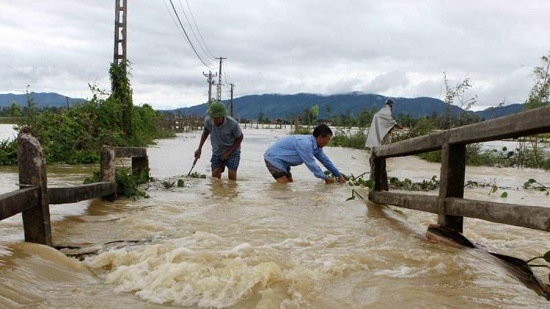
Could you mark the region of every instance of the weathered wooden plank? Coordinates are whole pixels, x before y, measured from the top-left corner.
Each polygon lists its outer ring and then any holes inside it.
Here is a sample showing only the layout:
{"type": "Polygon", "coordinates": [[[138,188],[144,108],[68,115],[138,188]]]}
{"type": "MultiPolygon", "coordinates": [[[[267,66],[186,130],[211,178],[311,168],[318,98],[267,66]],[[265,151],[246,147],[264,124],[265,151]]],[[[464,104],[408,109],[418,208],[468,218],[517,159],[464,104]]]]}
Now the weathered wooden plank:
{"type": "Polygon", "coordinates": [[[380,204],[384,204],[393,205],[405,208],[427,212],[437,214],[438,208],[438,197],[430,195],[409,194],[401,193],[392,193],[385,191],[369,191],[369,200],[376,203],[380,204]]]}
{"type": "Polygon", "coordinates": [[[438,223],[443,227],[450,228],[460,233],[463,233],[463,218],[459,216],[454,216],[447,214],[445,200],[449,197],[462,198],[464,193],[464,189],[466,158],[466,145],[462,144],[453,145],[445,144],[442,150],[442,156],[439,193],[438,218],[438,223]]]}
{"type": "Polygon", "coordinates": [[[446,209],[448,214],[457,216],[461,216],[480,219],[492,222],[530,228],[550,232],[550,208],[546,207],[528,206],[475,200],[455,198],[446,198],[446,209]]]}
{"type": "Polygon", "coordinates": [[[370,179],[374,180],[375,185],[374,190],[377,191],[388,191],[389,188],[386,167],[386,158],[377,158],[371,155],[370,162],[370,179]]]}
{"type": "MultiPolygon", "coordinates": [[[[529,228],[550,232],[550,208],[546,207],[531,206],[510,204],[450,197],[445,199],[446,208],[446,213],[453,216],[475,218],[492,222],[529,228]]],[[[369,200],[376,203],[390,205],[437,214],[439,198],[437,196],[427,195],[396,193],[383,191],[371,191],[369,194],[369,200]]]]}
{"type": "Polygon", "coordinates": [[[508,116],[485,121],[423,136],[387,145],[378,146],[373,148],[373,155],[379,157],[391,157],[412,155],[424,152],[428,152],[442,148],[444,144],[467,144],[507,138],[512,138],[550,132],[550,106],[524,111],[523,112],[508,116]]]}
{"type": "Polygon", "coordinates": [[[115,154],[116,158],[124,158],[143,157],[147,157],[146,148],[142,147],[116,147],[115,150],[115,154]]]}
{"type": "Polygon", "coordinates": [[[68,187],[63,187],[49,188],[48,192],[51,204],[56,204],[73,203],[84,200],[112,195],[112,194],[116,193],[116,182],[101,182],[76,186],[68,187]]]}
{"type": "Polygon", "coordinates": [[[386,145],[377,146],[372,149],[372,155],[379,157],[390,157],[414,155],[417,154],[441,149],[448,139],[448,131],[440,131],[442,132],[437,132],[426,135],[386,145]]]}
{"type": "Polygon", "coordinates": [[[34,207],[39,196],[39,187],[33,187],[31,188],[21,189],[0,195],[0,220],[11,217],[12,216],[34,207]]]}
{"type": "Polygon", "coordinates": [[[542,133],[550,132],[550,106],[530,110],[504,117],[494,119],[449,130],[449,144],[462,143],[472,143],[509,138],[514,138],[542,133]]]}

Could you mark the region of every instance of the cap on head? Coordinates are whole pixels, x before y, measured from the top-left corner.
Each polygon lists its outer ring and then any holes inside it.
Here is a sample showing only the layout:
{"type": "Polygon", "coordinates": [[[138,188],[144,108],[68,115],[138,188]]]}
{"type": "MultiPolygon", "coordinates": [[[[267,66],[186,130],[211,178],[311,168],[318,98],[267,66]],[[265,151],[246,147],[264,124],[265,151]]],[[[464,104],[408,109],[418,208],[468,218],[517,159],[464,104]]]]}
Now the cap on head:
{"type": "Polygon", "coordinates": [[[395,103],[392,99],[387,99],[385,103],[387,105],[393,106],[395,103]]]}
{"type": "Polygon", "coordinates": [[[215,101],[217,102],[212,102],[209,108],[208,109],[207,113],[210,117],[214,118],[215,117],[225,117],[227,114],[227,112],[224,106],[221,102],[215,101]]]}

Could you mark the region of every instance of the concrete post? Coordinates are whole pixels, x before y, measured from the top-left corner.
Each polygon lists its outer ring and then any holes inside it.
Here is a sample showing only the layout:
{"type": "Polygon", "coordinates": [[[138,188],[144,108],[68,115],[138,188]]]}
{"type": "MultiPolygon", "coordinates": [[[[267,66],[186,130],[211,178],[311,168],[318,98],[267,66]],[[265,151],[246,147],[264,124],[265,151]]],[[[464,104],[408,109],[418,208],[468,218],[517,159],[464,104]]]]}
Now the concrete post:
{"type": "Polygon", "coordinates": [[[38,195],[34,207],[22,212],[22,216],[24,228],[25,241],[52,246],[51,228],[49,206],[49,198],[47,188],[47,177],[45,169],[45,161],[42,148],[38,140],[23,130],[18,137],[18,154],[19,176],[20,189],[35,186],[39,188],[38,195]]]}
{"type": "MultiPolygon", "coordinates": [[[[116,181],[115,172],[115,149],[111,146],[103,146],[101,153],[101,165],[100,176],[102,182],[107,182],[116,181]]],[[[114,194],[103,197],[105,200],[112,201],[116,200],[116,193],[114,194]]]]}

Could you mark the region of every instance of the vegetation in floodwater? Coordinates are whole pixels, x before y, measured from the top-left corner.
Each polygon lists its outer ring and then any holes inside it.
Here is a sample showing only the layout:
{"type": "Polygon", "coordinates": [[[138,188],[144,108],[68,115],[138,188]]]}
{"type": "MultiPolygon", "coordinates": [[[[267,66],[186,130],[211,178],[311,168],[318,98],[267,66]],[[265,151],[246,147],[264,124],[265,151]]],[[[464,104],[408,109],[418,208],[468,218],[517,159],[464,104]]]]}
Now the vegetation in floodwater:
{"type": "Polygon", "coordinates": [[[547,186],[542,184],[536,180],[534,179],[529,179],[528,181],[524,183],[523,187],[526,189],[533,189],[545,192],[548,197],[550,194],[550,187],[547,186]]]}
{"type": "MultiPolygon", "coordinates": [[[[130,168],[124,167],[115,169],[115,180],[117,184],[117,195],[126,197],[130,197],[134,199],[141,197],[145,198],[149,198],[148,194],[144,191],[139,188],[139,185],[144,184],[154,179],[149,176],[149,170],[147,169],[142,171],[138,174],[133,174],[130,168]]],[[[88,184],[102,181],[100,180],[100,172],[98,171],[93,173],[92,177],[86,178],[83,182],[84,184],[88,184]]]]}
{"type": "Polygon", "coordinates": [[[195,171],[193,172],[192,173],[188,175],[188,177],[193,178],[206,178],[206,175],[205,174],[201,174],[195,171]]]}
{"type": "Polygon", "coordinates": [[[389,180],[389,185],[391,189],[394,189],[410,191],[430,191],[439,188],[439,181],[436,175],[433,175],[430,180],[423,180],[420,182],[414,182],[408,178],[400,180],[396,177],[391,177],[389,180]]]}

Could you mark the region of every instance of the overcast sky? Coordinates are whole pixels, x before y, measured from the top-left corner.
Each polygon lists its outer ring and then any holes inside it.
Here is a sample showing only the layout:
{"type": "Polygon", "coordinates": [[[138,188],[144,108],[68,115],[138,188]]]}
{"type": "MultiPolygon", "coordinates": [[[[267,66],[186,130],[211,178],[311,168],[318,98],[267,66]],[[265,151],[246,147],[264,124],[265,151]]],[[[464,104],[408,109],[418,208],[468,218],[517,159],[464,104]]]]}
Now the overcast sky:
{"type": "MultiPolygon", "coordinates": [[[[452,86],[469,77],[472,87],[467,96],[477,95],[476,110],[500,104],[524,103],[535,80],[532,71],[550,51],[550,0],[386,0],[230,0],[171,0],[199,57],[195,54],[179,25],[169,0],[128,0],[128,41],[127,54],[131,67],[134,105],[148,103],[156,109],[170,109],[200,104],[207,102],[208,86],[204,73],[217,73],[219,61],[214,57],[223,57],[222,100],[230,99],[230,83],[234,84],[234,98],[253,94],[276,93],[287,94],[304,93],[331,94],[357,91],[395,97],[414,97],[425,96],[443,99],[445,94],[444,71],[452,86]]],[[[108,68],[113,59],[115,0],[20,0],[14,1],[0,0],[0,93],[23,93],[27,90],[37,92],[56,92],[70,97],[91,98],[88,83],[110,91],[108,68]]]]}

